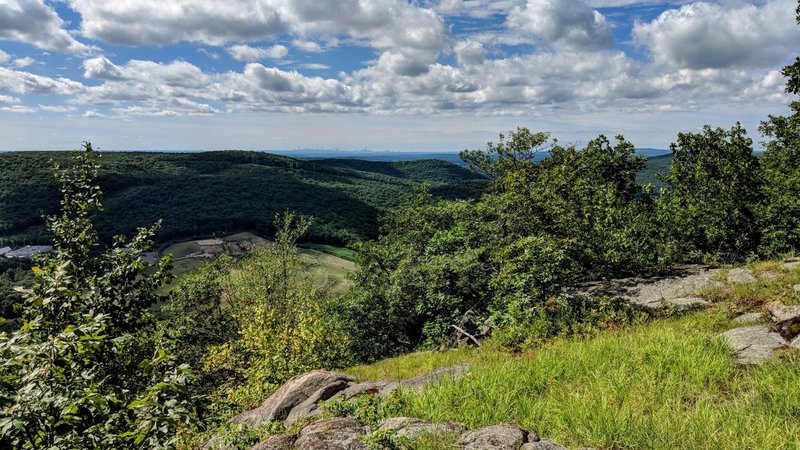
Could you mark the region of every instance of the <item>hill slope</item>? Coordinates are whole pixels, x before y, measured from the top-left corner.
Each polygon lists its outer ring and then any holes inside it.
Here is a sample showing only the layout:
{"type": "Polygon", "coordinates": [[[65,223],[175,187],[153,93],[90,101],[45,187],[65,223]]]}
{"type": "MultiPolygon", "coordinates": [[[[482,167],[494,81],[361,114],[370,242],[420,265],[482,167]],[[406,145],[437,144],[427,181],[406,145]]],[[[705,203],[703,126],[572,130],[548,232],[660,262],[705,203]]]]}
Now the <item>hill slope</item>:
{"type": "MultiPolygon", "coordinates": [[[[526,353],[506,353],[489,341],[481,348],[444,352],[415,353],[347,370],[358,380],[388,380],[409,378],[455,364],[469,364],[470,373],[460,378],[446,378],[421,392],[403,392],[397,414],[434,421],[457,421],[471,428],[510,422],[574,448],[584,446],[606,449],[800,449],[800,395],[796,387],[800,380],[800,351],[790,348],[780,349],[759,366],[740,366],[721,333],[736,328],[768,323],[767,304],[774,299],[790,305],[800,304],[800,283],[800,266],[764,261],[747,270],[758,275],[751,283],[733,282],[726,268],[719,273],[718,287],[701,292],[712,304],[708,309],[676,317],[661,318],[621,329],[598,331],[580,339],[559,338],[526,353]],[[739,317],[744,312],[755,312],[755,318],[746,322],[739,317]]],[[[421,447],[436,449],[450,448],[446,444],[421,447]]]]}
{"type": "MultiPolygon", "coordinates": [[[[100,184],[105,196],[105,211],[97,216],[96,223],[101,235],[107,239],[118,233],[130,234],[136,228],[163,218],[163,226],[159,236],[160,241],[242,231],[270,234],[271,220],[275,213],[290,210],[317,218],[309,237],[320,242],[342,242],[374,236],[377,230],[376,218],[381,211],[396,204],[403,194],[416,185],[426,182],[444,195],[452,197],[475,195],[480,189],[480,177],[459,166],[439,160],[424,160],[387,163],[337,159],[305,161],[259,152],[222,151],[198,153],[155,153],[125,152],[103,153],[101,159],[100,184]]],[[[48,241],[41,213],[53,214],[58,208],[59,193],[52,175],[51,162],[66,163],[71,155],[67,152],[0,152],[0,242],[18,244],[48,241]]]]}

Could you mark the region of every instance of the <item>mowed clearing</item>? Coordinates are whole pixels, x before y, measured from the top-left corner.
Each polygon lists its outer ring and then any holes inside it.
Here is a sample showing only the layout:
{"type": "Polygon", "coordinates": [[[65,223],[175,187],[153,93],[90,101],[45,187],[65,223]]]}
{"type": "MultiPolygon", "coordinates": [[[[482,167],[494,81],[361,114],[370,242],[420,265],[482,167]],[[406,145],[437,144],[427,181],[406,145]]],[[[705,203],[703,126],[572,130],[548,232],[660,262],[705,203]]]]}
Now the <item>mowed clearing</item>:
{"type": "MultiPolygon", "coordinates": [[[[197,240],[172,244],[161,253],[172,255],[174,262],[173,274],[177,277],[194,270],[223,253],[235,255],[243,255],[249,249],[259,246],[269,245],[270,241],[249,232],[245,232],[219,238],[223,245],[203,246],[199,245],[197,240]]],[[[313,274],[318,288],[334,295],[346,292],[352,284],[346,275],[355,270],[355,263],[331,254],[310,248],[298,248],[298,254],[307,267],[308,271],[313,274]]],[[[331,253],[338,249],[345,252],[353,252],[346,249],[325,245],[316,248],[332,249],[331,253]]]]}

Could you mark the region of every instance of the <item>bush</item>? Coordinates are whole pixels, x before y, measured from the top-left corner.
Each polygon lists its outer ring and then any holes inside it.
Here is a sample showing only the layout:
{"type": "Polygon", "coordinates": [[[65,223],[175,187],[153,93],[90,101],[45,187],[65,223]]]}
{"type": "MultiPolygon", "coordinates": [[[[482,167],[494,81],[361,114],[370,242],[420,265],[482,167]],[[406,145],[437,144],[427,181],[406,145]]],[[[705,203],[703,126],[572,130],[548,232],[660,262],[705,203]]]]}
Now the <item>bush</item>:
{"type": "Polygon", "coordinates": [[[169,448],[174,445],[176,427],[191,420],[186,388],[191,374],[186,366],[178,366],[170,355],[156,347],[148,336],[152,334],[153,320],[147,309],[158,299],[156,289],[169,277],[170,261],[164,258],[152,274],[147,274],[138,254],[148,249],[155,228],[143,229],[129,242],[118,236],[112,249],[99,249],[97,235],[90,220],[90,212],[100,208],[101,193],[96,185],[97,166],[92,159],[93,153],[90,143],[85,143],[83,152],[76,156],[73,166],[57,171],[63,195],[61,215],[47,218],[54,237],[55,254],[39,258],[33,270],[36,275],[34,287],[25,300],[23,311],[24,324],[13,334],[0,333],[0,446],[7,448],[99,449],[104,448],[169,448]]]}
{"type": "Polygon", "coordinates": [[[306,232],[310,221],[287,213],[274,218],[279,227],[274,242],[254,249],[245,257],[239,260],[223,258],[186,277],[171,294],[171,304],[165,307],[164,333],[173,348],[188,360],[199,372],[199,381],[194,387],[196,393],[205,396],[210,420],[226,418],[232,414],[258,405],[281,384],[294,375],[319,367],[337,368],[351,361],[347,352],[347,338],[329,315],[329,299],[315,287],[311,276],[297,253],[295,241],[306,232]]]}

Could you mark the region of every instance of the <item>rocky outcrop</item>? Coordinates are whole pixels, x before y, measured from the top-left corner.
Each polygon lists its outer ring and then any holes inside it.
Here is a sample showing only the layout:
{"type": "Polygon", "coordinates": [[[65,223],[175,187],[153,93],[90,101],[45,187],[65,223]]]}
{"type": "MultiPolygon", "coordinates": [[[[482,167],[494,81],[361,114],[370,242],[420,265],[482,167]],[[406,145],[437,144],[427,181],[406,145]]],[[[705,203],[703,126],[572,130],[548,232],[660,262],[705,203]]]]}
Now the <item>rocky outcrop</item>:
{"type": "Polygon", "coordinates": [[[752,312],[750,313],[746,313],[739,316],[733,319],[733,322],[742,324],[753,323],[761,322],[762,318],[762,313],[758,312],[752,312]]]}
{"type": "Polygon", "coordinates": [[[355,382],[353,378],[342,373],[318,370],[294,377],[288,381],[263,403],[260,407],[240,414],[231,419],[232,423],[242,424],[254,427],[264,423],[275,421],[283,421],[288,428],[302,418],[318,416],[321,412],[321,403],[330,400],[350,400],[365,395],[385,395],[399,387],[412,390],[421,390],[425,385],[446,378],[456,378],[469,371],[469,366],[462,364],[442,368],[414,378],[403,380],[355,382]]]}
{"type": "Polygon", "coordinates": [[[349,418],[336,418],[334,419],[324,420],[313,423],[303,428],[300,432],[297,439],[294,443],[294,448],[305,450],[369,450],[369,446],[361,439],[368,434],[371,430],[356,420],[349,418]]]}
{"type": "Polygon", "coordinates": [[[745,268],[735,268],[730,270],[727,276],[727,282],[731,284],[743,284],[752,283],[757,280],[753,273],[751,269],[745,268]]]}
{"type": "Polygon", "coordinates": [[[538,437],[513,424],[500,424],[469,431],[463,434],[459,441],[459,445],[465,450],[519,450],[523,444],[532,441],[538,441],[538,437]]]}
{"type": "Polygon", "coordinates": [[[792,270],[800,268],[800,258],[790,258],[785,260],[782,264],[782,268],[785,270],[792,270]]]}
{"type": "Polygon", "coordinates": [[[648,278],[631,278],[610,280],[586,284],[577,291],[578,295],[587,295],[591,297],[610,296],[619,297],[629,302],[633,307],[652,313],[671,312],[676,313],[707,306],[707,303],[701,303],[696,300],[706,301],[696,296],[700,291],[722,285],[716,279],[718,269],[711,269],[701,266],[684,266],[675,270],[673,274],[648,278]]]}
{"type": "Polygon", "coordinates": [[[674,312],[681,313],[708,307],[711,303],[699,297],[683,297],[681,298],[676,298],[664,299],[662,302],[663,306],[669,308],[674,312]]]}
{"type": "Polygon", "coordinates": [[[759,279],[763,280],[767,280],[769,281],[774,280],[780,277],[780,273],[775,271],[769,270],[762,272],[759,275],[759,279]]]}
{"type": "Polygon", "coordinates": [[[787,306],[780,302],[776,301],[767,304],[767,309],[769,317],[777,332],[787,339],[792,339],[800,334],[800,305],[787,306]]]}
{"type": "MultiPolygon", "coordinates": [[[[407,417],[388,418],[377,430],[390,429],[397,435],[413,440],[425,434],[438,435],[443,434],[458,435],[458,449],[465,450],[566,450],[566,448],[554,441],[547,439],[540,440],[536,433],[527,431],[513,424],[505,424],[489,426],[469,431],[464,425],[450,422],[433,422],[407,417]]],[[[336,418],[316,421],[305,426],[296,434],[283,434],[274,436],[250,448],[250,450],[366,450],[370,448],[367,442],[372,430],[355,419],[349,418],[336,418]]]]}
{"type": "Polygon", "coordinates": [[[787,341],[779,334],[762,325],[751,326],[733,329],[721,334],[721,337],[726,340],[729,345],[736,356],[737,361],[741,364],[757,364],[762,362],[771,357],[774,351],[787,345],[787,341]]]}
{"type": "Polygon", "coordinates": [[[272,436],[265,441],[257,444],[251,447],[250,450],[292,450],[297,436],[287,434],[278,435],[272,436]]]}
{"type": "Polygon", "coordinates": [[[543,439],[538,442],[528,443],[523,445],[520,450],[568,450],[567,448],[551,440],[547,439],[543,439]]]}
{"type": "Polygon", "coordinates": [[[470,370],[470,366],[466,364],[456,364],[450,366],[444,367],[416,377],[399,381],[399,385],[406,389],[417,390],[421,390],[426,384],[434,383],[446,378],[459,378],[470,370]]]}
{"type": "MultiPolygon", "coordinates": [[[[397,417],[386,419],[374,430],[353,418],[341,418],[314,420],[309,418],[319,414],[320,402],[329,399],[353,399],[363,395],[384,395],[399,387],[416,390],[447,377],[458,377],[470,370],[468,365],[453,365],[408,380],[355,382],[350,376],[340,373],[318,370],[294,377],[283,385],[258,408],[238,415],[230,421],[254,427],[270,421],[283,421],[288,427],[302,419],[305,425],[297,431],[272,436],[250,448],[250,450],[366,450],[370,448],[367,442],[374,431],[387,430],[398,436],[414,440],[424,435],[454,435],[458,437],[458,448],[464,450],[560,450],[565,448],[550,440],[540,440],[536,433],[527,431],[513,424],[495,425],[469,431],[463,424],[451,422],[435,422],[409,417],[397,417]]],[[[208,449],[228,449],[233,447],[222,445],[220,437],[214,437],[201,448],[208,449]]]]}
{"type": "Polygon", "coordinates": [[[344,389],[353,381],[352,377],[340,373],[317,370],[291,378],[258,408],[243,413],[231,419],[232,423],[244,424],[253,427],[272,421],[285,421],[291,414],[294,418],[287,426],[300,417],[298,414],[292,415],[293,410],[298,407],[310,413],[309,404],[315,405],[319,402],[329,399],[338,392],[344,389]]]}

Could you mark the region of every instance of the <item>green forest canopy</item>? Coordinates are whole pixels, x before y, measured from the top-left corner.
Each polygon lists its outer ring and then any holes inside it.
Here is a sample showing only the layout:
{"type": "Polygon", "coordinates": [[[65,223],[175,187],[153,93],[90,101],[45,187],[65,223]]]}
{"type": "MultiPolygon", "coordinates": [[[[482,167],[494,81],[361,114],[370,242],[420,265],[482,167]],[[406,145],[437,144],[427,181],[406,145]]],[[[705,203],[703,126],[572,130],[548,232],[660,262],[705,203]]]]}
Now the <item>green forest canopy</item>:
{"type": "MultiPolygon", "coordinates": [[[[446,198],[476,197],[483,188],[482,178],[462,167],[439,160],[423,160],[392,163],[334,159],[306,161],[259,152],[233,151],[216,151],[199,153],[168,153],[112,152],[102,154],[99,183],[104,193],[105,212],[96,216],[96,224],[102,238],[107,241],[116,234],[131,235],[141,224],[163,219],[163,227],[156,238],[161,242],[192,237],[243,231],[272,234],[271,220],[275,213],[288,210],[316,218],[308,237],[317,242],[345,243],[375,236],[377,232],[377,215],[398,202],[404,193],[420,183],[428,183],[436,193],[446,198]]],[[[0,152],[0,245],[16,245],[46,243],[51,239],[44,226],[43,213],[50,214],[58,209],[58,190],[52,175],[52,162],[64,163],[70,152],[0,152]]]]}

